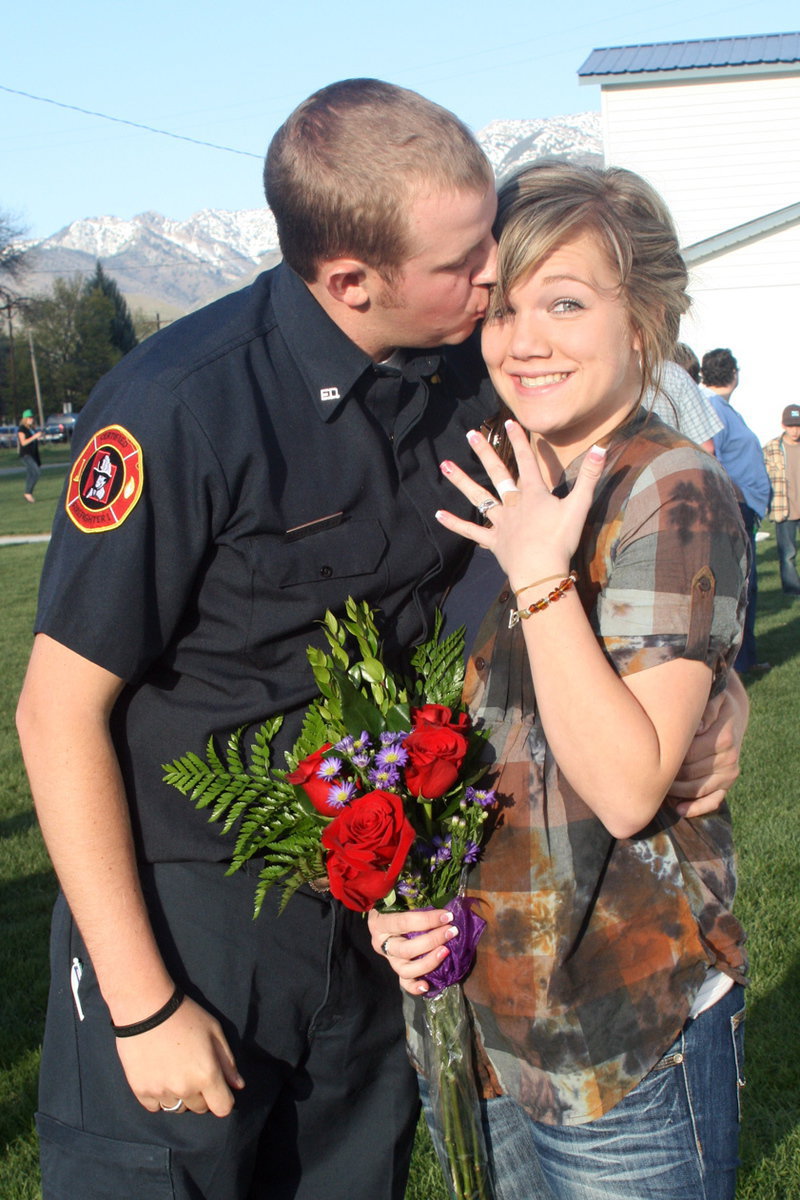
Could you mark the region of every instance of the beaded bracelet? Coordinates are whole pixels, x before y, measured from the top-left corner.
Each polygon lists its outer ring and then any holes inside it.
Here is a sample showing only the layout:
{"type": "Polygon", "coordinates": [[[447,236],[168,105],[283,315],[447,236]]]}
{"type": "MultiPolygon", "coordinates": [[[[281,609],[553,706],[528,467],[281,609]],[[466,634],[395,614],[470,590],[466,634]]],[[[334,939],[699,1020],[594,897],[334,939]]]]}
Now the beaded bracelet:
{"type": "Polygon", "coordinates": [[[111,1023],[113,1031],[116,1037],[131,1037],[148,1032],[163,1023],[177,1011],[184,999],[184,993],[177,986],[171,997],[163,1007],[150,1017],[140,1022],[120,1026],[114,1025],[113,1020],[111,1023]]]}
{"type": "Polygon", "coordinates": [[[532,583],[515,590],[517,596],[530,589],[555,580],[561,580],[562,576],[560,574],[556,574],[536,580],[532,583]]]}
{"type": "Polygon", "coordinates": [[[560,599],[563,595],[573,587],[577,580],[577,572],[573,571],[564,579],[546,596],[519,610],[510,610],[508,629],[512,628],[522,619],[527,619],[532,615],[543,610],[560,599]]]}

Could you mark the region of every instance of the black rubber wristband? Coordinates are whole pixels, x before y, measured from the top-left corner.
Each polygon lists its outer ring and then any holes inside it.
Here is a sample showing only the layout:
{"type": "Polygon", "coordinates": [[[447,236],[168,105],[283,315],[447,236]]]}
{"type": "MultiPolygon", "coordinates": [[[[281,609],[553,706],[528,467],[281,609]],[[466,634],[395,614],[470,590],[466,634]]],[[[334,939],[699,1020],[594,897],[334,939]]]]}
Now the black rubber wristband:
{"type": "Polygon", "coordinates": [[[150,1017],[143,1021],[122,1026],[118,1026],[111,1022],[112,1028],[116,1037],[131,1037],[148,1032],[163,1023],[177,1011],[184,999],[184,993],[177,986],[174,993],[164,1006],[150,1017]]]}

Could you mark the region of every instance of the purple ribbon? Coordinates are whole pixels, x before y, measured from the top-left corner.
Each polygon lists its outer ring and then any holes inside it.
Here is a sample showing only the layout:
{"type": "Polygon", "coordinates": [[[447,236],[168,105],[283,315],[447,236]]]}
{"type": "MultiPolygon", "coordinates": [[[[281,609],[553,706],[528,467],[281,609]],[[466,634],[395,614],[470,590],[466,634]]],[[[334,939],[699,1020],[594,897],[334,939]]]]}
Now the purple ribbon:
{"type": "Polygon", "coordinates": [[[469,974],[475,958],[478,942],[486,926],[487,922],[473,911],[473,906],[479,902],[475,897],[457,896],[446,905],[453,916],[453,923],[459,930],[458,936],[447,943],[449,953],[442,962],[423,978],[430,984],[430,989],[425,995],[424,999],[435,999],[449,986],[460,983],[469,974]]]}

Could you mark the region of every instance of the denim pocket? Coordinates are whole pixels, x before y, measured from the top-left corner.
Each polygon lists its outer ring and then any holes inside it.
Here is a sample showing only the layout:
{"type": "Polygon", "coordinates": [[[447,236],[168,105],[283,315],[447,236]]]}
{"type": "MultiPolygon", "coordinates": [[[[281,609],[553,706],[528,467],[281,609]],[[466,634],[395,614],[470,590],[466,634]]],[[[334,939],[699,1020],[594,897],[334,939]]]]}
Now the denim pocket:
{"type": "Polygon", "coordinates": [[[730,1017],[730,1027],[736,1071],[737,1093],[737,1105],[739,1120],[740,1122],[742,1114],[741,1109],[742,1092],[746,1085],[746,1079],[744,1071],[744,1039],[745,1009],[744,1007],[730,1017]]]}
{"type": "Polygon", "coordinates": [[[170,1166],[170,1151],[167,1147],[115,1140],[70,1127],[42,1113],[36,1113],[36,1124],[40,1142],[44,1200],[57,1197],[78,1197],[82,1200],[107,1200],[111,1195],[117,1200],[139,1200],[146,1195],[149,1200],[176,1200],[170,1166]]]}

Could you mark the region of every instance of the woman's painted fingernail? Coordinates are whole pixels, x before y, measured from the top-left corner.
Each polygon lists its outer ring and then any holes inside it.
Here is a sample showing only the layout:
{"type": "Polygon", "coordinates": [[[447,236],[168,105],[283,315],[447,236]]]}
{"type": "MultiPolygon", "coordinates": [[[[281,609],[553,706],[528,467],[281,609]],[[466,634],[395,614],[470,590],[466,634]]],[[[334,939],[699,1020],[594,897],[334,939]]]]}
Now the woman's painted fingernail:
{"type": "Polygon", "coordinates": [[[603,460],[607,453],[606,448],[596,444],[591,446],[588,452],[589,457],[597,461],[603,460]]]}
{"type": "Polygon", "coordinates": [[[446,460],[440,463],[440,470],[445,476],[449,476],[453,473],[454,465],[450,460],[446,460]]]}
{"type": "Polygon", "coordinates": [[[478,444],[480,440],[480,434],[475,430],[471,430],[466,433],[466,438],[469,444],[472,445],[478,444]]]}
{"type": "Polygon", "coordinates": [[[448,940],[450,940],[458,936],[459,931],[456,926],[451,926],[446,932],[446,936],[448,940]]]}
{"type": "Polygon", "coordinates": [[[445,911],[440,914],[440,922],[443,924],[447,924],[451,922],[453,918],[452,912],[445,911]]]}
{"type": "Polygon", "coordinates": [[[429,989],[429,985],[423,982],[418,984],[416,989],[418,994],[423,994],[427,993],[429,989]]]}
{"type": "Polygon", "coordinates": [[[441,961],[448,956],[450,952],[447,947],[441,947],[437,952],[437,957],[439,961],[441,961]]]}

